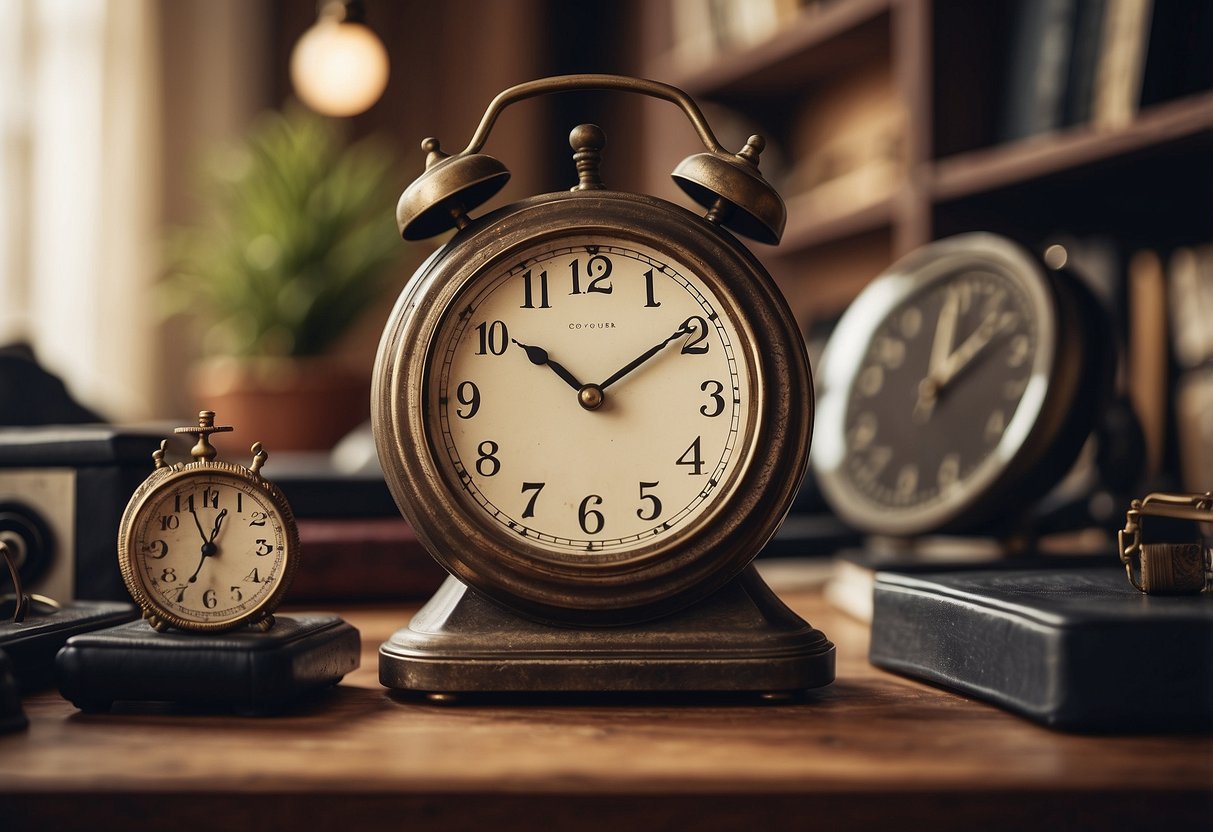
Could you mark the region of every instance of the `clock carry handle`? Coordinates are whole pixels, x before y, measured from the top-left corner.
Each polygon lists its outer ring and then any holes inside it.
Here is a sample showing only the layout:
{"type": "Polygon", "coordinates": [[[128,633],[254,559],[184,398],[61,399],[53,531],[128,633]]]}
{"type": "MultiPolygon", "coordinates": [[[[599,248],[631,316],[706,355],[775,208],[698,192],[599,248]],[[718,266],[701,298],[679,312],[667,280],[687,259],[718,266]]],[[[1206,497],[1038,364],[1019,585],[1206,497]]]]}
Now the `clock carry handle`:
{"type": "MultiPolygon", "coordinates": [[[[495,195],[508,180],[510,173],[501,162],[481,152],[497,119],[509,104],[541,95],[580,90],[609,90],[635,93],[674,103],[684,112],[706,149],[683,160],[671,174],[676,184],[708,211],[706,219],[752,239],[771,244],[778,243],[786,222],[786,208],[781,197],[758,171],[759,157],[766,144],[762,136],[751,136],[743,149],[732,155],[720,145],[695,102],[683,90],[657,81],[607,74],[580,74],[551,77],[523,83],[501,92],[492,100],[466,149],[452,156],[443,152],[437,139],[427,138],[421,144],[427,154],[426,171],[405,189],[397,207],[397,224],[404,239],[420,240],[469,223],[466,214],[495,195]]],[[[588,166],[594,169],[575,190],[597,189],[597,157],[606,141],[599,129],[575,128],[570,136],[580,172],[588,166]]]]}

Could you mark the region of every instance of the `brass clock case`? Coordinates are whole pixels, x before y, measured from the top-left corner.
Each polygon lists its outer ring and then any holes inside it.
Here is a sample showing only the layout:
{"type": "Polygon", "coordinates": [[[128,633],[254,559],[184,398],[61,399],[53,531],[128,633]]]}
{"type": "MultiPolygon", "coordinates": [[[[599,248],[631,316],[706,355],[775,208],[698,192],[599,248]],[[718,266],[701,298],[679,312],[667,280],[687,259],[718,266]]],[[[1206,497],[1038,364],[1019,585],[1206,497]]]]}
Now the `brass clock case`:
{"type": "Polygon", "coordinates": [[[781,294],[756,260],[727,232],[677,206],[649,196],[603,190],[582,190],[533,197],[472,221],[418,270],[403,290],[385,328],[373,375],[372,418],[378,452],[390,491],[430,553],[454,576],[498,602],[538,620],[575,624],[622,624],[653,618],[684,607],[712,593],[741,572],[782,522],[806,470],[813,415],[812,386],[802,338],[781,294]],[[466,291],[478,278],[516,262],[524,251],[599,237],[631,242],[669,256],[697,275],[714,294],[739,335],[734,348],[750,372],[746,446],[737,450],[740,460],[713,493],[711,508],[621,557],[592,552],[565,556],[544,548],[492,521],[470,505],[457,479],[441,464],[439,441],[432,426],[437,339],[444,322],[467,306],[466,291]]]}
{"type": "Polygon", "coordinates": [[[204,460],[157,467],[132,495],[119,525],[118,552],[120,570],[128,591],[147,619],[158,629],[172,628],[194,632],[220,632],[247,626],[267,626],[272,620],[272,613],[281,603],[298,567],[300,546],[295,520],[287,499],[274,484],[242,466],[218,460],[204,460]],[[150,582],[140,565],[140,554],[136,543],[140,529],[152,521],[148,514],[175,492],[194,482],[220,483],[254,497],[274,513],[267,519],[268,527],[281,534],[282,553],[278,561],[282,566],[267,571],[265,577],[273,584],[254,603],[241,605],[238,611],[229,615],[216,615],[206,620],[181,615],[150,582]]]}
{"type": "MultiPolygon", "coordinates": [[[[1054,269],[1016,243],[993,234],[970,233],[938,241],[913,252],[873,281],[848,308],[831,335],[818,372],[819,417],[812,465],[826,499],[843,519],[864,532],[899,537],[945,532],[991,531],[1013,522],[1031,502],[1041,497],[1070,468],[1094,427],[1097,409],[1108,393],[1113,351],[1095,299],[1074,276],[1054,269]],[[923,479],[942,463],[923,449],[932,444],[956,448],[983,429],[986,415],[977,401],[971,410],[953,409],[917,424],[918,410],[912,386],[908,397],[867,406],[881,425],[897,423],[896,432],[867,434],[856,415],[863,397],[863,374],[873,365],[880,340],[898,326],[897,317],[916,307],[922,313],[920,343],[935,353],[940,334],[930,299],[975,274],[1015,302],[1019,323],[989,341],[992,354],[1001,339],[1020,332],[1032,334],[1024,377],[1013,382],[1023,388],[1003,426],[971,468],[968,459],[949,485],[931,483],[912,494],[896,495],[894,485],[873,486],[858,461],[866,443],[886,443],[886,472],[908,460],[923,463],[923,479]]],[[[957,388],[981,382],[1005,357],[966,353],[964,367],[955,373],[957,388]]],[[[923,379],[917,386],[919,400],[949,393],[934,390],[931,374],[908,369],[914,361],[908,347],[904,365],[885,367],[886,388],[901,374],[923,379]]],[[[966,339],[985,340],[970,322],[956,331],[952,358],[963,352],[966,339]]]]}

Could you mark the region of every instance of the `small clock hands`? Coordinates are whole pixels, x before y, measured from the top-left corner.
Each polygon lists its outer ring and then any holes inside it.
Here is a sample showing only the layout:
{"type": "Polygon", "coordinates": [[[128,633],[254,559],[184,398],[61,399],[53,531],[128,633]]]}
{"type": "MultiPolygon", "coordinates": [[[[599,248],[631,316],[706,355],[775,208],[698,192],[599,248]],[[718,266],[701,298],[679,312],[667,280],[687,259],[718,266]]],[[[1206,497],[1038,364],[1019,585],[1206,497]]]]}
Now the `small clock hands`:
{"type": "Polygon", "coordinates": [[[579,390],[584,386],[565,367],[550,358],[546,350],[537,346],[524,344],[515,339],[510,338],[512,342],[522,348],[525,352],[529,361],[538,366],[548,366],[560,378],[575,390],[579,390]]]}
{"type": "MultiPolygon", "coordinates": [[[[228,512],[224,507],[216,517],[215,523],[209,538],[203,533],[204,542],[201,548],[201,557],[195,571],[188,579],[188,583],[195,583],[201,569],[207,558],[217,554],[218,548],[214,542],[219,532],[224,519],[228,512]]],[[[190,511],[194,516],[195,521],[201,534],[202,528],[196,512],[191,504],[190,511]]]]}

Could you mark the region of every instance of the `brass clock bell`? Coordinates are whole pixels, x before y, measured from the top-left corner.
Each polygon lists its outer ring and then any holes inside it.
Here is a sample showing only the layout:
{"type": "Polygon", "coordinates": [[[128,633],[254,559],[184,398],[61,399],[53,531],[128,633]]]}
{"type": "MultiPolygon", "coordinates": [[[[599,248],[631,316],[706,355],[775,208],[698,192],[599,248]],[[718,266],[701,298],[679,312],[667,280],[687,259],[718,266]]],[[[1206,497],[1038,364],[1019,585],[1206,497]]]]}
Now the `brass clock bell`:
{"type": "MultiPolygon", "coordinates": [[[[510,104],[541,95],[575,90],[598,89],[633,92],[669,101],[681,107],[707,149],[683,159],[671,174],[677,186],[708,211],[705,218],[743,236],[771,245],[779,242],[786,223],[786,206],[778,193],[759,172],[759,157],[766,144],[761,136],[751,136],[742,150],[732,155],[718,142],[696,105],[682,90],[650,80],[610,75],[587,75],[549,77],[518,85],[499,94],[488,107],[477,130],[466,148],[453,156],[442,152],[438,139],[426,137],[421,146],[427,154],[426,170],[404,190],[397,206],[397,223],[404,240],[421,240],[469,224],[467,214],[494,196],[506,183],[511,175],[503,163],[481,151],[499,114],[510,104]]],[[[591,132],[588,145],[577,149],[589,159],[578,161],[581,180],[577,188],[585,190],[602,186],[596,177],[596,155],[603,145],[595,147],[591,132]]]]}

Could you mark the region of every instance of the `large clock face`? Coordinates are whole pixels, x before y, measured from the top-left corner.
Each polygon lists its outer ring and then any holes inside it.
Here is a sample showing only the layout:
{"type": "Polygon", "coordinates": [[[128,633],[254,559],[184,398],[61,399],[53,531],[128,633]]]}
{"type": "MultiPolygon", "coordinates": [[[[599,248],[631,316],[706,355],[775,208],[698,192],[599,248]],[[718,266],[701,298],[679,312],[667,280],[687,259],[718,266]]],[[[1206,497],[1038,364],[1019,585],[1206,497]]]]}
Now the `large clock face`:
{"type": "Polygon", "coordinates": [[[642,244],[593,235],[534,247],[511,261],[482,271],[452,306],[435,342],[429,380],[431,442],[445,475],[469,509],[502,530],[560,559],[618,559],[688,528],[712,508],[744,464],[753,431],[751,358],[734,312],[702,277],[677,259],[642,244]]]}
{"type": "Polygon", "coordinates": [[[728,235],[678,207],[653,198],[607,190],[534,196],[473,222],[430,258],[405,286],[386,325],[373,373],[372,414],[376,445],[389,489],[427,550],[459,580],[510,607],[545,620],[615,624],[663,615],[710,594],[741,573],[782,522],[806,468],[813,413],[812,388],[803,341],[786,302],[762,267],[728,235]]]}
{"type": "Polygon", "coordinates": [[[914,275],[893,274],[877,281],[854,304],[827,349],[821,410],[823,435],[817,443],[815,461],[823,487],[840,514],[865,529],[893,534],[917,534],[965,521],[965,515],[1018,460],[1030,433],[1040,424],[1055,362],[1054,310],[1042,280],[1007,269],[1003,263],[971,261],[959,265],[943,263],[914,275]]]}
{"type": "Polygon", "coordinates": [[[246,480],[219,470],[173,476],[151,493],[136,513],[125,545],[138,587],[155,608],[188,624],[218,627],[257,611],[279,592],[290,550],[284,519],[263,491],[246,480]]]}

